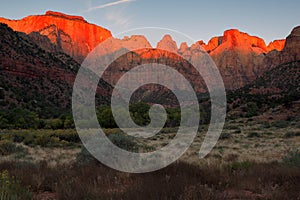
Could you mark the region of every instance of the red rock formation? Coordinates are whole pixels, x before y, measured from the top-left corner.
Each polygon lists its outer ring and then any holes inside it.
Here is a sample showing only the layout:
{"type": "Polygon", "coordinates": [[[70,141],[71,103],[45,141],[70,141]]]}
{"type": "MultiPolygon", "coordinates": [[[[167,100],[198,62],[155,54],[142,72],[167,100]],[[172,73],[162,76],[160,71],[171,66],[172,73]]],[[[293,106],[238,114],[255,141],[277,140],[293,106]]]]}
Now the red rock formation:
{"type": "MultiPolygon", "coordinates": [[[[198,55],[202,55],[202,51],[206,50],[216,63],[224,80],[225,85],[227,89],[237,89],[251,82],[261,75],[267,70],[273,67],[283,63],[300,59],[299,56],[299,27],[294,29],[289,37],[285,40],[277,40],[271,43],[267,46],[261,38],[247,34],[235,29],[228,30],[224,32],[223,36],[217,37],[213,37],[206,45],[203,41],[199,41],[189,47],[186,43],[181,43],[179,50],[177,45],[170,35],[165,35],[157,45],[157,48],[172,51],[177,51],[180,55],[189,60],[198,55]]],[[[27,17],[21,20],[8,20],[0,17],[0,22],[6,23],[13,29],[27,33],[32,33],[31,35],[43,49],[51,52],[60,49],[69,54],[80,63],[92,49],[102,41],[111,36],[110,32],[98,26],[87,23],[82,17],[76,16],[71,16],[60,13],[49,11],[44,15],[27,17]],[[56,47],[48,44],[46,40],[38,35],[36,36],[31,32],[35,31],[48,37],[52,43],[57,45],[56,47]]],[[[132,36],[121,39],[113,39],[113,43],[107,45],[103,52],[109,54],[124,48],[132,49],[139,48],[144,48],[149,49],[144,51],[137,51],[136,53],[141,54],[137,57],[131,55],[130,59],[138,59],[133,63],[139,63],[143,61],[139,59],[153,60],[157,60],[162,64],[169,64],[171,59],[177,62],[176,57],[172,58],[171,54],[167,54],[163,51],[153,51],[151,46],[144,36],[132,36]]],[[[124,67],[120,63],[120,68],[124,67]]]]}
{"type": "Polygon", "coordinates": [[[293,29],[290,35],[286,38],[284,48],[280,51],[272,51],[270,52],[265,56],[264,63],[265,68],[270,69],[281,64],[300,60],[300,26],[298,26],[293,29]]]}
{"type": "Polygon", "coordinates": [[[158,41],[157,48],[160,49],[173,51],[177,51],[178,49],[176,42],[174,41],[170,35],[165,35],[159,43],[158,41]]]}
{"type": "Polygon", "coordinates": [[[279,51],[283,50],[285,43],[285,39],[281,39],[283,40],[275,40],[269,43],[267,47],[267,50],[270,51],[275,50],[279,51]]]}
{"type": "Polygon", "coordinates": [[[209,40],[208,44],[203,46],[205,50],[209,53],[218,47],[222,42],[222,37],[213,37],[213,38],[209,40]]]}
{"type": "MultiPolygon", "coordinates": [[[[34,98],[44,98],[44,101],[50,102],[59,101],[58,107],[65,108],[70,105],[72,86],[76,77],[76,73],[80,66],[78,63],[69,56],[64,53],[55,51],[51,46],[49,39],[36,33],[33,35],[27,35],[23,33],[15,32],[5,24],[0,23],[0,79],[1,85],[8,85],[11,90],[6,91],[7,101],[12,102],[16,101],[16,94],[11,94],[17,91],[24,91],[24,96],[17,101],[22,101],[22,98],[29,98],[30,100],[34,100],[34,98]],[[37,41],[48,43],[47,48],[43,49],[38,45],[37,41]],[[33,95],[40,95],[36,97],[33,95]],[[28,94],[30,98],[26,96],[28,94]]],[[[98,94],[104,97],[108,96],[109,88],[106,88],[107,84],[105,83],[99,87],[105,87],[97,90],[98,94]]]]}
{"type": "Polygon", "coordinates": [[[255,36],[251,36],[246,33],[240,32],[240,31],[236,29],[232,29],[224,32],[224,34],[222,38],[222,41],[218,48],[213,51],[212,54],[216,54],[213,52],[217,51],[216,52],[220,51],[220,49],[224,50],[224,49],[228,50],[233,49],[239,49],[239,51],[247,53],[251,51],[255,52],[256,54],[265,53],[267,52],[267,48],[263,39],[259,38],[255,36]]]}
{"type": "Polygon", "coordinates": [[[292,61],[300,60],[300,26],[297,26],[299,27],[295,27],[292,31],[291,34],[287,37],[285,45],[283,51],[289,54],[290,59],[292,59],[292,61]]]}
{"type": "Polygon", "coordinates": [[[205,48],[206,48],[218,67],[223,78],[226,89],[236,89],[241,87],[249,83],[254,80],[263,73],[263,70],[261,64],[264,57],[264,53],[268,52],[264,41],[258,37],[252,36],[234,29],[225,31],[223,37],[219,37],[213,38],[205,48]]]}
{"type": "Polygon", "coordinates": [[[188,50],[189,48],[186,42],[183,42],[183,44],[182,42],[178,51],[180,52],[184,52],[188,50]]]}
{"type": "Polygon", "coordinates": [[[86,55],[101,42],[107,38],[111,37],[111,32],[101,27],[91,24],[87,23],[82,17],[75,16],[71,16],[56,12],[48,11],[45,15],[31,16],[26,17],[20,20],[9,20],[4,18],[0,18],[0,22],[7,24],[15,31],[24,32],[28,34],[32,32],[38,32],[46,36],[55,44],[65,52],[74,58],[79,62],[82,62],[86,55]]]}

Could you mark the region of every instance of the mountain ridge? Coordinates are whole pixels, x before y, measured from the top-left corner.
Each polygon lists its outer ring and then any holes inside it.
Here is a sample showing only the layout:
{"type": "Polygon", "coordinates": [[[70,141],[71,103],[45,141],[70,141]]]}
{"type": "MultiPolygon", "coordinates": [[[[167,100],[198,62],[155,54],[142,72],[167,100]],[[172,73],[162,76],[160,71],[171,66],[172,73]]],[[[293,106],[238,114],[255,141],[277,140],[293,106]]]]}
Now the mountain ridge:
{"type": "MultiPolygon", "coordinates": [[[[195,56],[200,56],[206,52],[210,55],[220,72],[227,90],[235,90],[244,86],[250,83],[259,77],[266,71],[274,67],[287,62],[295,61],[300,58],[298,32],[296,27],[286,39],[276,40],[266,45],[264,40],[256,36],[252,36],[237,29],[231,29],[224,31],[223,35],[214,37],[206,44],[200,40],[189,46],[185,43],[179,46],[177,44],[170,35],[165,35],[157,44],[156,51],[141,51],[143,56],[130,56],[126,58],[130,60],[125,61],[116,68],[112,76],[118,77],[122,73],[123,65],[130,65],[130,63],[144,63],[142,59],[149,60],[160,61],[160,64],[165,64],[172,63],[176,65],[180,65],[181,60],[158,49],[159,48],[176,52],[183,58],[190,62],[195,56]],[[171,61],[172,57],[176,60],[171,61]]],[[[126,36],[122,39],[112,37],[111,32],[99,26],[90,24],[81,17],[68,15],[59,12],[47,11],[45,15],[41,15],[26,17],[20,20],[10,21],[0,17],[0,21],[7,22],[10,27],[17,31],[24,32],[33,36],[35,32],[48,38],[55,46],[55,51],[62,51],[73,57],[79,64],[83,61],[86,55],[90,52],[101,42],[108,38],[112,38],[114,42],[107,48],[106,53],[109,54],[124,48],[132,49],[139,48],[153,49],[146,37],[141,35],[126,36]],[[81,32],[75,32],[79,28],[81,32]],[[28,17],[33,20],[27,21],[28,17]]],[[[40,46],[45,49],[54,49],[49,45],[45,46],[42,38],[38,36],[40,46]]],[[[198,80],[194,77],[189,77],[193,80],[200,84],[198,80]]],[[[184,62],[182,66],[188,66],[184,62]]],[[[204,91],[200,88],[199,91],[204,91]]]]}

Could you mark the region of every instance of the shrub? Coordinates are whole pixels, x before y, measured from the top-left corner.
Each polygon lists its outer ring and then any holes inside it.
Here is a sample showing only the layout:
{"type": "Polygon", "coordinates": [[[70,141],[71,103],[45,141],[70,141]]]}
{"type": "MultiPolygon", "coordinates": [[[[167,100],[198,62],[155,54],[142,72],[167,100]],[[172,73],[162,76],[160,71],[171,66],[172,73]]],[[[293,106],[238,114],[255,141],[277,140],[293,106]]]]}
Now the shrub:
{"type": "Polygon", "coordinates": [[[233,132],[236,134],[238,134],[242,133],[241,129],[238,129],[233,132]]]}
{"type": "Polygon", "coordinates": [[[291,166],[295,166],[300,167],[300,150],[294,152],[290,152],[287,156],[283,158],[283,163],[291,166]]]}
{"type": "Polygon", "coordinates": [[[232,136],[230,134],[226,132],[222,132],[222,133],[219,139],[224,140],[224,139],[228,139],[232,136]]]}
{"type": "Polygon", "coordinates": [[[258,109],[258,107],[256,103],[254,102],[249,102],[247,105],[247,110],[246,117],[252,117],[256,115],[257,115],[258,109]]]}
{"type": "Polygon", "coordinates": [[[266,128],[266,129],[271,127],[270,123],[269,122],[265,122],[262,124],[262,128],[266,128]]]}
{"type": "Polygon", "coordinates": [[[231,129],[229,130],[239,129],[239,126],[235,125],[229,125],[225,126],[225,129],[231,129]]]}
{"type": "Polygon", "coordinates": [[[260,134],[256,132],[252,132],[248,133],[247,137],[250,138],[256,137],[260,137],[260,134]]]}
{"type": "Polygon", "coordinates": [[[300,136],[300,132],[287,132],[284,136],[284,138],[290,138],[298,136],[300,136]]]}
{"type": "Polygon", "coordinates": [[[79,143],[81,141],[76,131],[72,130],[71,130],[67,131],[68,132],[64,131],[58,132],[57,137],[61,140],[62,140],[73,143],[79,143]]]}
{"type": "Polygon", "coordinates": [[[249,161],[245,161],[241,162],[234,162],[229,165],[230,169],[233,170],[249,169],[252,165],[253,167],[253,163],[249,161]]]}
{"type": "Polygon", "coordinates": [[[33,134],[29,134],[27,135],[26,135],[25,139],[23,141],[24,144],[28,146],[32,146],[31,147],[35,145],[35,136],[33,134]]]}
{"type": "Polygon", "coordinates": [[[98,161],[97,159],[93,157],[87,149],[83,146],[81,149],[81,151],[77,154],[76,161],[78,164],[83,165],[89,165],[93,163],[97,163],[98,161]]]}
{"type": "Polygon", "coordinates": [[[15,146],[17,145],[12,142],[7,140],[4,140],[0,141],[0,155],[5,156],[9,155],[14,153],[23,152],[25,151],[23,147],[19,146],[15,146]]]}
{"type": "Polygon", "coordinates": [[[139,147],[139,146],[134,139],[134,137],[123,135],[125,134],[116,133],[114,134],[110,134],[108,137],[111,141],[113,143],[120,148],[121,148],[128,151],[137,151],[139,147]]]}
{"type": "Polygon", "coordinates": [[[60,119],[54,119],[50,120],[46,126],[48,128],[50,128],[54,130],[59,129],[60,129],[64,128],[64,124],[62,120],[60,119]]]}
{"type": "Polygon", "coordinates": [[[9,174],[7,170],[0,172],[0,190],[1,200],[16,200],[20,199],[25,200],[29,199],[28,200],[32,199],[32,196],[28,189],[21,187],[20,183],[13,178],[9,176],[9,174]]]}
{"type": "Polygon", "coordinates": [[[275,121],[277,122],[273,122],[272,124],[274,127],[281,128],[285,128],[289,126],[289,122],[285,121],[275,121]]]}

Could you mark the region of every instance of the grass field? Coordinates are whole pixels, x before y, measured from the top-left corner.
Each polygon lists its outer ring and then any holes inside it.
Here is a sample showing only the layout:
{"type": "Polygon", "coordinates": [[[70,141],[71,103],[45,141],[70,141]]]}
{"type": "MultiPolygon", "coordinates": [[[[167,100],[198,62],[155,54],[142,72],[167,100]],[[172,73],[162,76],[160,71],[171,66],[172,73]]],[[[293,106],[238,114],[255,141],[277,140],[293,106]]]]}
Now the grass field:
{"type": "MultiPolygon", "coordinates": [[[[212,152],[203,159],[199,159],[198,152],[208,127],[203,126],[188,151],[175,163],[166,168],[155,172],[144,174],[130,174],[118,172],[103,165],[91,157],[83,147],[74,129],[64,130],[1,130],[0,153],[0,175],[1,193],[0,199],[150,199],[296,199],[300,198],[299,186],[300,182],[300,127],[298,122],[290,122],[276,121],[268,123],[255,121],[243,118],[227,122],[220,138],[212,152]]],[[[134,139],[126,136],[118,129],[110,129],[104,130],[109,138],[118,146],[141,152],[152,151],[166,145],[176,134],[176,128],[165,128],[159,134],[149,139],[134,139]]]]}

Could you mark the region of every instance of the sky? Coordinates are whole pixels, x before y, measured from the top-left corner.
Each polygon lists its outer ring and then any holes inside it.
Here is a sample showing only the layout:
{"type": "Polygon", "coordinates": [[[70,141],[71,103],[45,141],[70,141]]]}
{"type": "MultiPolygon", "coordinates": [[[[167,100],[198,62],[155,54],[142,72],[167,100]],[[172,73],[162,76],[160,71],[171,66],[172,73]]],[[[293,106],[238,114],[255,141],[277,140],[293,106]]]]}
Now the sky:
{"type": "MultiPolygon", "coordinates": [[[[186,41],[187,37],[181,37],[182,34],[188,36],[194,40],[204,40],[206,43],[211,37],[222,35],[225,30],[235,28],[253,35],[263,38],[267,43],[275,39],[281,39],[286,37],[294,27],[300,25],[300,0],[245,0],[187,0],[183,1],[169,0],[42,0],[2,0],[0,11],[0,16],[12,19],[20,19],[28,15],[43,14],[48,10],[59,11],[67,14],[83,16],[88,22],[101,26],[110,30],[114,36],[123,37],[119,33],[133,29],[145,27],[160,27],[161,29],[152,30],[146,29],[138,29],[124,34],[144,34],[152,45],[156,44],[164,34],[171,34],[179,45],[182,41],[186,41]]],[[[188,40],[187,43],[191,44],[192,40],[188,40]]]]}

